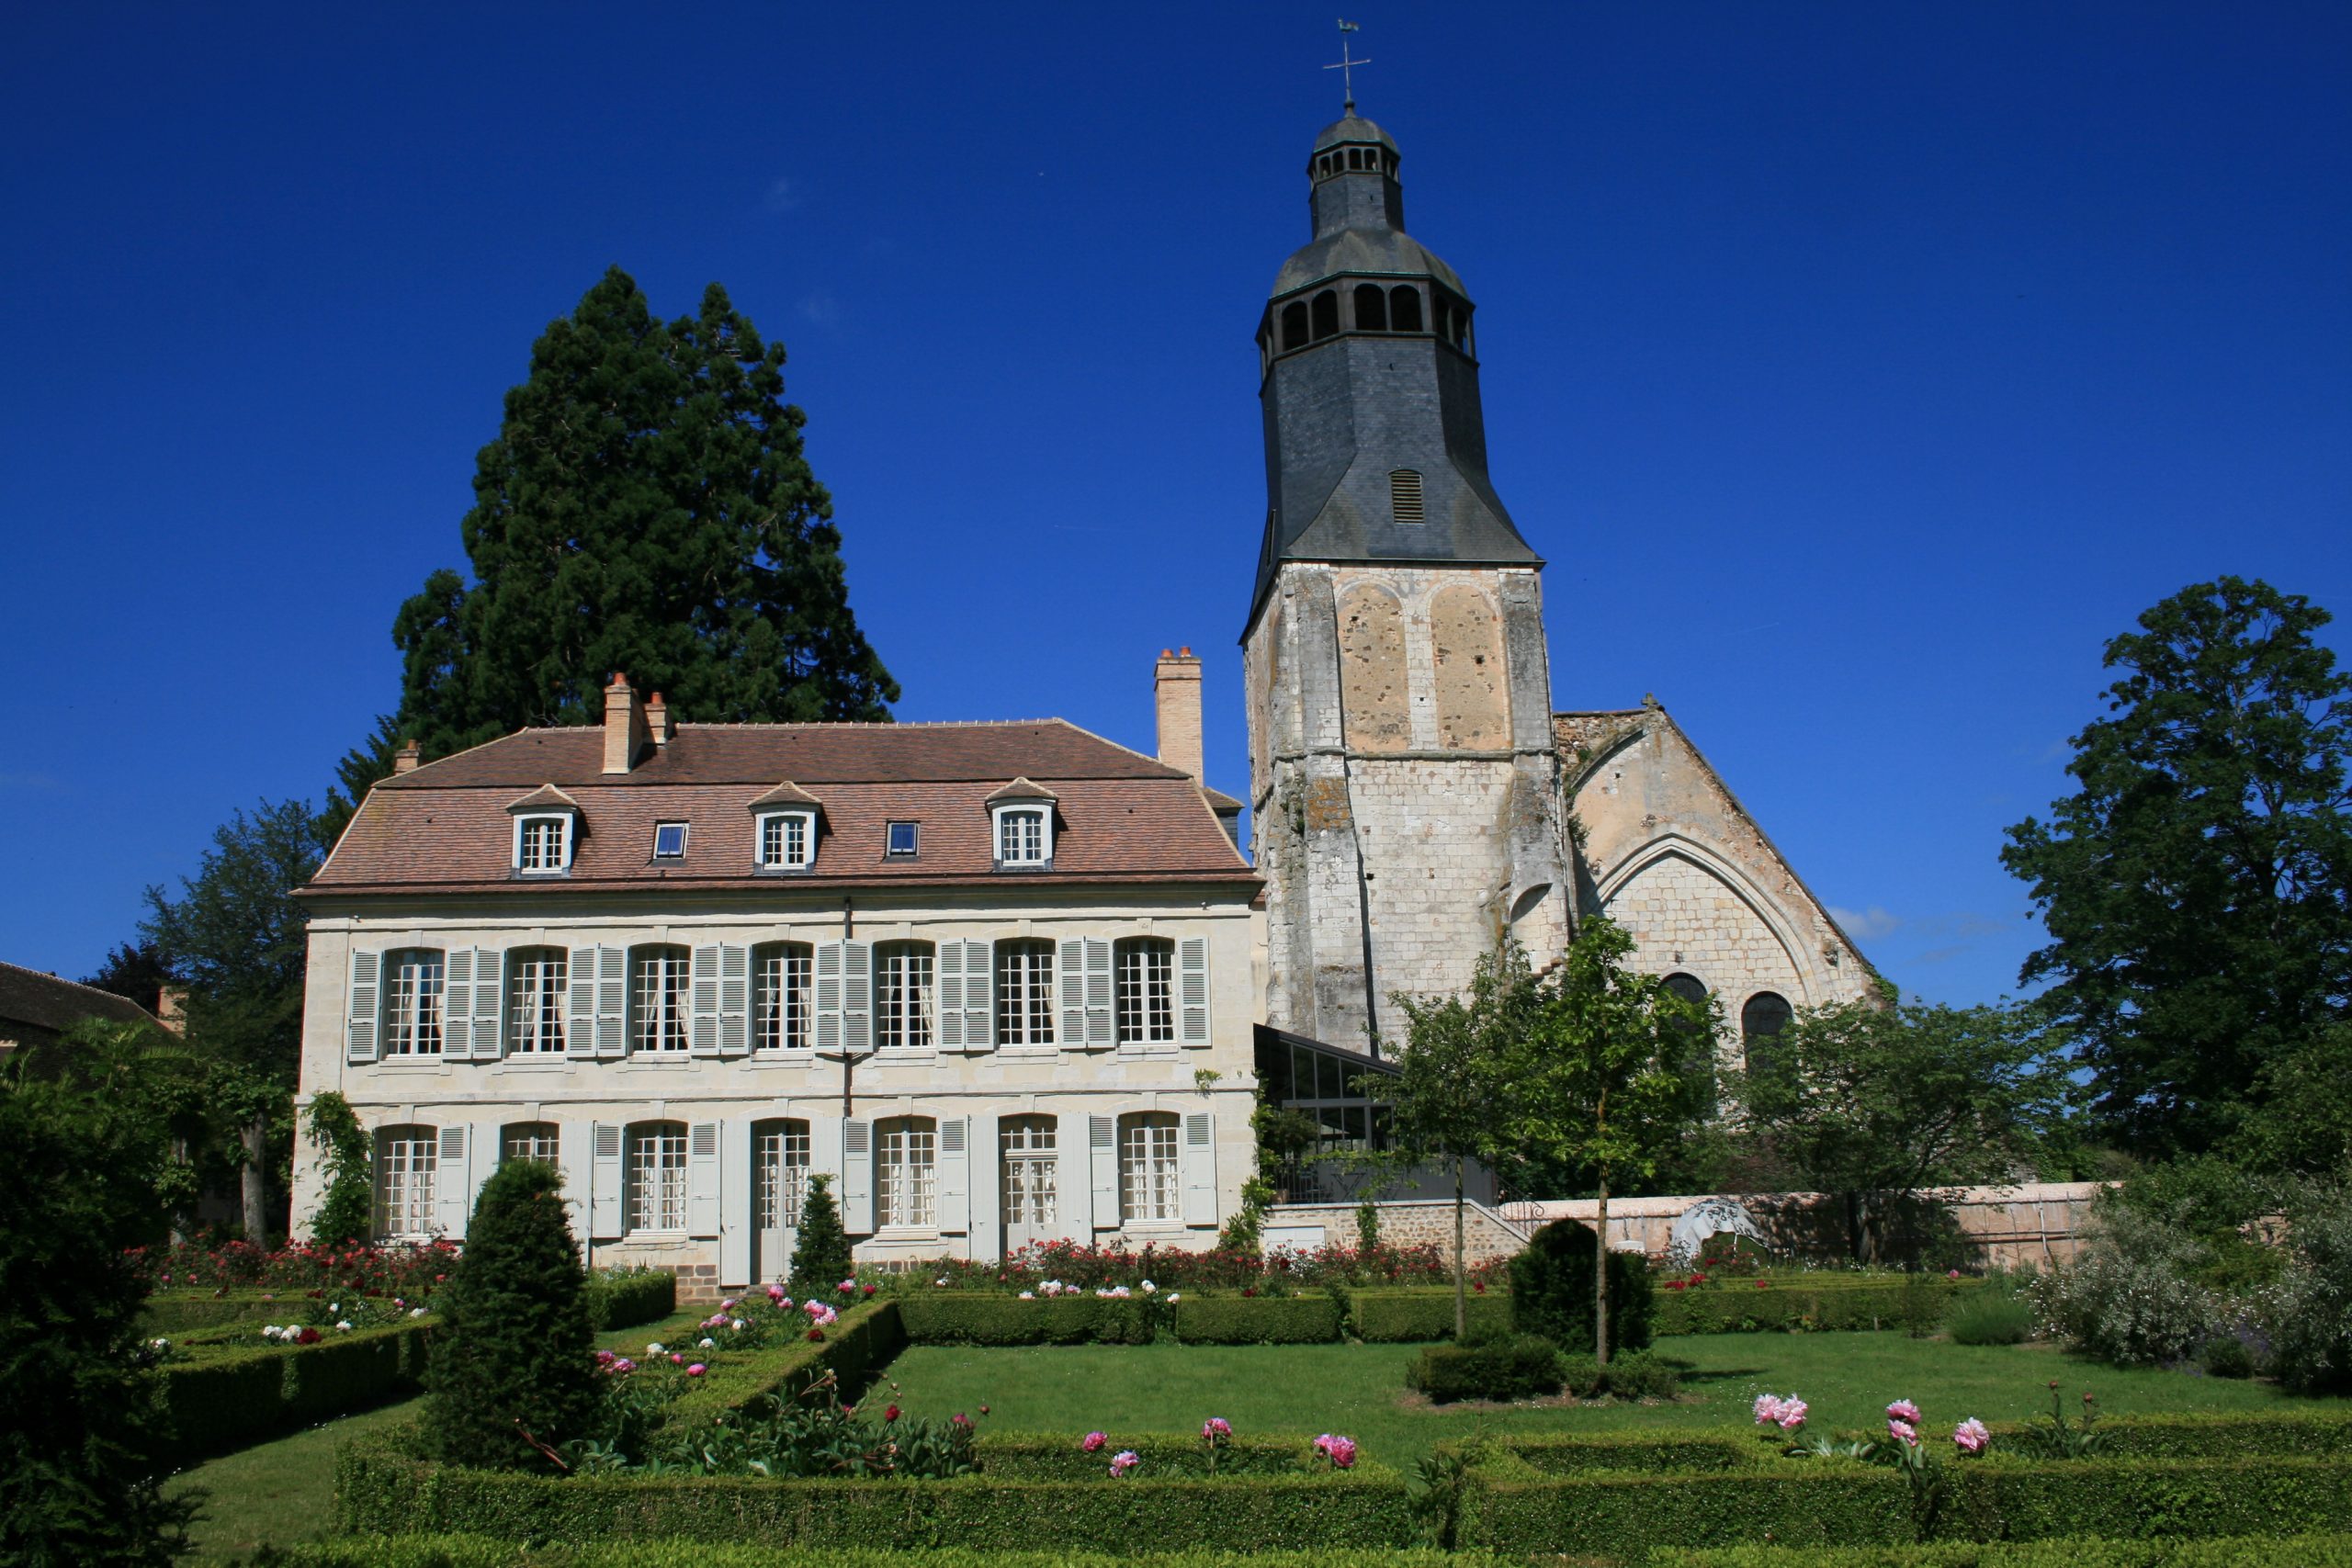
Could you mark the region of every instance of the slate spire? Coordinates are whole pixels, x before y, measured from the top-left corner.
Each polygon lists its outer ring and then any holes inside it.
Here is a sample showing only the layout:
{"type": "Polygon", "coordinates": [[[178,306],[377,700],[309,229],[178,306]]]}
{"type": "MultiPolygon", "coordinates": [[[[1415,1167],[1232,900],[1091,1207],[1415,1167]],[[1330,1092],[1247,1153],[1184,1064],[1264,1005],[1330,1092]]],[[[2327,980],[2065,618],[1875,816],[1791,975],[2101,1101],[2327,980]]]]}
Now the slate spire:
{"type": "Polygon", "coordinates": [[[1351,112],[1318,134],[1307,167],[1314,238],[1280,270],[1258,331],[1270,504],[1251,611],[1252,622],[1284,561],[1540,565],[1488,481],[1471,300],[1453,269],[1406,233],[1397,145],[1379,126],[1351,112]]]}

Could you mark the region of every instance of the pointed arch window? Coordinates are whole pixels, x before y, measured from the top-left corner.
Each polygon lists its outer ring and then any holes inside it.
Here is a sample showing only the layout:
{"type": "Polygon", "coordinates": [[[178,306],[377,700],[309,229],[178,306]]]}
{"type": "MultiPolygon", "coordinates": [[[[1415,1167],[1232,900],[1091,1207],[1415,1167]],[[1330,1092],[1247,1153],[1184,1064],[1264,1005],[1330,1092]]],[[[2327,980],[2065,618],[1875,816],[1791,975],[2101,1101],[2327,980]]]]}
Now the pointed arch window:
{"type": "Polygon", "coordinates": [[[1744,1062],[1750,1074],[1775,1070],[1783,1065],[1777,1050],[1778,1038],[1792,1020],[1793,1012],[1790,1003],[1777,993],[1763,990],[1749,998],[1741,1011],[1741,1031],[1744,1062]]]}

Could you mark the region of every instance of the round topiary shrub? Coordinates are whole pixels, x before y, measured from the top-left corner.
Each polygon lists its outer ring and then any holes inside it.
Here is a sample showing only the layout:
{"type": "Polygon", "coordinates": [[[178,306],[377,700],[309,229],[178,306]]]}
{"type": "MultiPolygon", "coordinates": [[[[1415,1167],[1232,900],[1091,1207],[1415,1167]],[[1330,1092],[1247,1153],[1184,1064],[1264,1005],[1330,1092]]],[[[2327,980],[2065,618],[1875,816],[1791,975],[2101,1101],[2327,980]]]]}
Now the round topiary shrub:
{"type": "Polygon", "coordinates": [[[434,1303],[443,1321],[433,1336],[426,1429],[437,1457],[458,1465],[499,1469],[553,1469],[538,1444],[550,1448],[588,1432],[600,1408],[600,1392],[592,1359],[593,1339],[582,1268],[568,1219],[558,1168],[542,1161],[513,1160],[499,1167],[481,1190],[458,1263],[434,1303]]]}
{"type": "MultiPolygon", "coordinates": [[[[1593,1230],[1577,1221],[1564,1218],[1541,1227],[1510,1264],[1513,1325],[1519,1332],[1542,1336],[1574,1354],[1595,1347],[1595,1258],[1599,1244],[1593,1230]]],[[[1654,1305],[1646,1261],[1639,1255],[1613,1251],[1609,1258],[1610,1353],[1647,1348],[1653,1337],[1654,1305]]]]}

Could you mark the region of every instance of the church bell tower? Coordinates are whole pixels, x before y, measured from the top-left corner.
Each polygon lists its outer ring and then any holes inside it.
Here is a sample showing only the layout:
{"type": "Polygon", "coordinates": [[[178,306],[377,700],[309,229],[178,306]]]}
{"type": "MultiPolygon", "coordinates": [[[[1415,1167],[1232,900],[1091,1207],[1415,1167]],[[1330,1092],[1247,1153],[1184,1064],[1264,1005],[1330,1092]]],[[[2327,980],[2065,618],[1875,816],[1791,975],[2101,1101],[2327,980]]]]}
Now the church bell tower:
{"type": "Polygon", "coordinates": [[[1397,145],[1351,107],[1317,138],[1308,165],[1313,238],[1282,266],[1258,329],[1269,503],[1245,646],[1256,863],[1268,879],[1268,1022],[1339,1046],[1395,1048],[1405,1024],[1391,995],[1446,996],[1464,989],[1476,959],[1510,932],[1540,967],[1566,945],[1570,891],[1536,556],[1513,524],[1488,478],[1471,299],[1453,269],[1406,233],[1397,145]]]}

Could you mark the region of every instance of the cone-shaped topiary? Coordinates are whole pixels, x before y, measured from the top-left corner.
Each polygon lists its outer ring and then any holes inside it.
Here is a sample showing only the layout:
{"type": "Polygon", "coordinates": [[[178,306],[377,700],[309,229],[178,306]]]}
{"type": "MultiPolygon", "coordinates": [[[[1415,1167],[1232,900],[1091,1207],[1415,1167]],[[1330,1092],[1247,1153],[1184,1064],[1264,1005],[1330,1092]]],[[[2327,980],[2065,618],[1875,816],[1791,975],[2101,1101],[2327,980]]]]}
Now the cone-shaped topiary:
{"type": "MultiPolygon", "coordinates": [[[[1560,1219],[1540,1228],[1510,1264],[1512,1323],[1519,1333],[1542,1335],[1572,1354],[1593,1352],[1595,1326],[1594,1278],[1597,1238],[1589,1227],[1573,1219],[1560,1219]]],[[[1610,1350],[1639,1350],[1651,1343],[1655,1311],[1645,1259],[1639,1254],[1612,1252],[1610,1258],[1610,1350]]]]}
{"type": "Polygon", "coordinates": [[[839,1209],[830,1190],[831,1176],[810,1175],[799,1223],[797,1243],[790,1263],[790,1282],[805,1293],[831,1292],[841,1280],[850,1277],[854,1267],[847,1235],[842,1227],[839,1209]]]}
{"type": "Polygon", "coordinates": [[[551,1447],[588,1431],[600,1403],[582,1266],[565,1211],[560,1175],[552,1164],[517,1159],[500,1166],[481,1190],[458,1265],[435,1303],[444,1322],[433,1337],[426,1430],[437,1455],[448,1462],[482,1468],[551,1469],[531,1438],[551,1447]]]}

